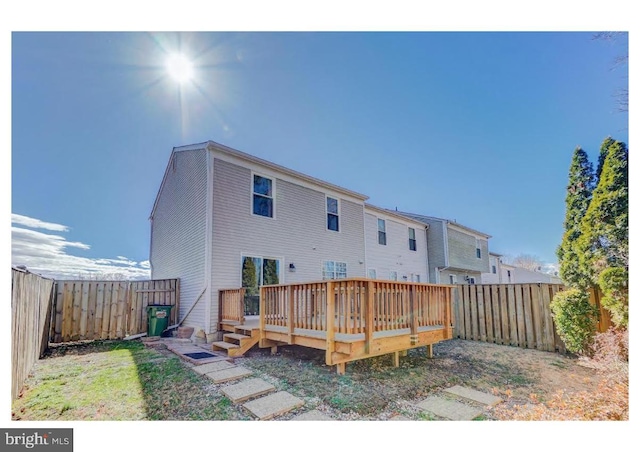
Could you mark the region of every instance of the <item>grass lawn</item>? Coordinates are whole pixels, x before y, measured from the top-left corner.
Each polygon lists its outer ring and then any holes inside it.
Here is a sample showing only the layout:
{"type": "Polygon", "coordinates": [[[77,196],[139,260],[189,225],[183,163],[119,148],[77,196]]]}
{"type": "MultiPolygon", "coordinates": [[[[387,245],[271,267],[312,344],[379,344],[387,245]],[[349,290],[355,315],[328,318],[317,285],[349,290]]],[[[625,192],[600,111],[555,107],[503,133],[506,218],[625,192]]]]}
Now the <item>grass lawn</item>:
{"type": "Polygon", "coordinates": [[[206,377],[202,377],[191,370],[172,354],[164,354],[146,347],[139,341],[107,341],[87,344],[64,346],[50,350],[49,356],[37,363],[32,376],[27,381],[21,397],[14,402],[12,408],[12,420],[236,420],[249,418],[232,406],[231,402],[220,394],[206,377]]]}
{"type": "MultiPolygon", "coordinates": [[[[539,401],[550,400],[558,390],[597,392],[600,379],[595,370],[581,365],[577,359],[552,353],[470,341],[450,340],[434,345],[434,358],[427,357],[425,348],[412,349],[400,361],[400,367],[394,368],[390,355],[348,363],[346,375],[337,375],[335,368],[324,365],[324,351],[294,346],[280,347],[276,356],[271,356],[268,349],[254,348],[234,362],[252,370],[255,376],[270,382],[280,391],[287,391],[305,401],[304,408],[280,416],[277,420],[287,420],[302,411],[317,409],[337,420],[385,420],[397,415],[414,420],[430,420],[434,418],[416,407],[416,403],[453,385],[460,385],[501,396],[505,401],[504,406],[527,404],[533,393],[539,401]]],[[[21,397],[12,404],[12,419],[17,420],[233,420],[253,419],[249,414],[221,394],[221,387],[234,382],[216,385],[209,379],[194,372],[189,365],[167,350],[147,348],[139,341],[106,341],[56,347],[37,363],[21,397]]],[[[490,410],[486,410],[480,420],[500,419],[490,410]]]]}

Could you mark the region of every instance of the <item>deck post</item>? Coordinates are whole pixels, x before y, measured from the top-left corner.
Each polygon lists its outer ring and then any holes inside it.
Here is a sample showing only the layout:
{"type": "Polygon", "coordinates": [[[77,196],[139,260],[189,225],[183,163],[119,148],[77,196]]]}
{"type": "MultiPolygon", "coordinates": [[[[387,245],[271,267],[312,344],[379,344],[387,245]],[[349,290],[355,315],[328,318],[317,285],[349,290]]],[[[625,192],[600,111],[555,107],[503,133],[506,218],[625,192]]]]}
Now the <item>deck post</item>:
{"type": "Polygon", "coordinates": [[[445,301],[445,314],[444,319],[445,335],[445,339],[450,339],[453,337],[452,332],[453,328],[451,312],[452,312],[451,308],[451,304],[453,287],[451,287],[446,290],[445,301]]]}
{"type": "Polygon", "coordinates": [[[416,345],[418,341],[418,318],[419,314],[418,309],[418,305],[415,292],[415,286],[412,284],[409,289],[410,305],[410,321],[411,335],[410,337],[411,345],[416,345]]]}
{"type": "MultiPolygon", "coordinates": [[[[325,361],[327,365],[333,365],[333,357],[332,355],[335,350],[335,332],[334,328],[335,322],[335,305],[334,282],[329,280],[325,283],[326,293],[326,322],[327,327],[326,336],[326,350],[325,361]]],[[[338,366],[338,372],[340,375],[340,363],[338,366]]],[[[344,374],[344,363],[343,365],[343,372],[344,374]]]]}
{"type": "Polygon", "coordinates": [[[260,287],[259,310],[259,316],[260,314],[259,320],[260,336],[261,342],[264,338],[265,334],[264,335],[265,325],[265,311],[266,307],[265,292],[265,287],[260,287]]]}
{"type": "Polygon", "coordinates": [[[427,356],[429,359],[433,358],[433,344],[430,344],[426,346],[427,356]]]}
{"type": "Polygon", "coordinates": [[[394,365],[394,367],[399,367],[400,363],[400,353],[401,352],[397,351],[393,353],[394,365]]]}
{"type": "Polygon", "coordinates": [[[372,350],[372,346],[374,327],[374,281],[370,279],[367,283],[367,295],[366,299],[365,322],[365,351],[368,355],[372,350]]]}
{"type": "Polygon", "coordinates": [[[339,362],[336,366],[337,374],[340,375],[344,375],[346,372],[346,363],[344,362],[340,363],[339,362]]]}
{"type": "Polygon", "coordinates": [[[288,326],[288,340],[289,344],[293,344],[294,324],[294,314],[293,291],[293,287],[288,285],[286,296],[287,296],[288,308],[287,320],[288,326]]]}

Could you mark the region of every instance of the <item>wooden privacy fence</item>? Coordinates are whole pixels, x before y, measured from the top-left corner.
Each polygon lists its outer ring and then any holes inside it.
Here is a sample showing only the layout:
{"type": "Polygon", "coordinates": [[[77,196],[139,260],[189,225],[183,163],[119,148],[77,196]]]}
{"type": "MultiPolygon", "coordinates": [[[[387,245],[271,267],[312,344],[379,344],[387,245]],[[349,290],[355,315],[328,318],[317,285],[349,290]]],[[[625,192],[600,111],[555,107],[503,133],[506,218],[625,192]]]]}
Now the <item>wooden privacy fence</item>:
{"type": "Polygon", "coordinates": [[[50,342],[56,343],[80,340],[121,339],[127,336],[147,332],[147,305],[169,305],[174,306],[170,313],[169,326],[177,324],[179,305],[179,279],[167,279],[165,280],[129,281],[109,281],[63,280],[56,282],[53,320],[49,334],[50,342]]]}
{"type": "Polygon", "coordinates": [[[17,398],[30,371],[35,362],[39,359],[47,348],[49,323],[54,281],[19,269],[12,268],[12,297],[11,301],[12,321],[11,327],[12,339],[12,359],[11,363],[12,379],[12,400],[17,398]]]}
{"type": "MultiPolygon", "coordinates": [[[[460,285],[455,289],[454,305],[455,323],[454,336],[462,339],[481,341],[548,351],[566,352],[565,345],[557,333],[550,308],[550,304],[555,294],[564,289],[563,285],[555,284],[534,283],[528,284],[460,285]]],[[[605,332],[611,325],[608,312],[600,306],[598,289],[591,289],[591,302],[600,310],[600,319],[598,325],[598,332],[605,332]]]]}

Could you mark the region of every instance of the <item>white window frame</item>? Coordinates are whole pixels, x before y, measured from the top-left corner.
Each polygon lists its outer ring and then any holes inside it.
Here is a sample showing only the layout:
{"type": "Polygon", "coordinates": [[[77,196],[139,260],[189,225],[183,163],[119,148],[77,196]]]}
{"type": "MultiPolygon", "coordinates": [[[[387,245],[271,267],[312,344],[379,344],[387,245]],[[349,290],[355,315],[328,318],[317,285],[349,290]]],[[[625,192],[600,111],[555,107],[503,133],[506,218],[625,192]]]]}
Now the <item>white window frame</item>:
{"type": "MultiPolygon", "coordinates": [[[[262,265],[264,265],[264,259],[279,261],[279,269],[278,274],[279,284],[284,284],[284,278],[285,274],[284,269],[284,263],[285,261],[284,256],[261,255],[257,253],[252,253],[249,252],[245,253],[241,253],[240,262],[240,286],[242,286],[242,268],[245,258],[250,258],[259,259],[262,261],[262,265]]],[[[262,279],[264,275],[261,272],[260,279],[262,279]]],[[[259,288],[261,285],[259,283],[259,288]]]]}
{"type": "Polygon", "coordinates": [[[457,275],[453,274],[449,274],[449,283],[452,284],[457,284],[457,275]]]}
{"type": "Polygon", "coordinates": [[[479,239],[477,238],[475,239],[476,243],[476,258],[480,259],[482,258],[481,243],[479,239]]]}
{"type": "Polygon", "coordinates": [[[276,219],[276,199],[275,195],[276,191],[276,178],[272,176],[257,172],[251,171],[250,198],[250,211],[252,216],[263,218],[276,219]],[[256,195],[271,199],[272,201],[272,217],[261,215],[254,213],[254,195],[256,195]],[[270,197],[256,192],[254,190],[254,180],[255,176],[261,177],[267,179],[271,180],[271,189],[272,193],[270,197]]]}
{"type": "Polygon", "coordinates": [[[417,245],[416,232],[415,228],[408,227],[409,241],[409,250],[412,251],[417,251],[417,245]],[[412,242],[413,241],[414,249],[411,248],[412,242]],[[411,237],[411,233],[413,230],[413,239],[411,237]]]}
{"type": "Polygon", "coordinates": [[[340,233],[341,232],[340,221],[340,216],[341,206],[340,199],[333,196],[325,195],[325,226],[328,231],[340,233]],[[330,214],[337,216],[338,225],[338,229],[334,230],[329,228],[328,219],[330,214]],[[328,212],[328,200],[329,198],[337,201],[337,213],[335,214],[328,212]]]}
{"type": "Polygon", "coordinates": [[[477,283],[475,281],[475,277],[469,277],[469,284],[473,284],[477,283]]]}
{"type": "Polygon", "coordinates": [[[389,280],[396,281],[398,280],[398,275],[397,271],[390,271],[389,276],[389,280]]]}
{"type": "Polygon", "coordinates": [[[369,268],[367,274],[368,278],[371,279],[377,279],[377,272],[375,268],[369,268]],[[373,272],[373,278],[371,275],[373,272]]]}
{"type": "Polygon", "coordinates": [[[340,261],[326,260],[322,262],[322,270],[321,268],[322,276],[322,280],[344,279],[348,277],[348,267],[346,262],[340,261]],[[325,265],[329,263],[333,263],[333,269],[332,271],[333,277],[327,277],[325,270],[325,265]],[[337,264],[341,264],[344,265],[344,276],[338,277],[337,264]]]}
{"type": "Polygon", "coordinates": [[[386,220],[381,218],[377,218],[377,241],[378,245],[385,246],[387,245],[386,221],[386,220]],[[384,233],[384,243],[380,243],[380,233],[384,233]],[[382,222],[383,227],[383,231],[380,230],[380,222],[382,222]]]}

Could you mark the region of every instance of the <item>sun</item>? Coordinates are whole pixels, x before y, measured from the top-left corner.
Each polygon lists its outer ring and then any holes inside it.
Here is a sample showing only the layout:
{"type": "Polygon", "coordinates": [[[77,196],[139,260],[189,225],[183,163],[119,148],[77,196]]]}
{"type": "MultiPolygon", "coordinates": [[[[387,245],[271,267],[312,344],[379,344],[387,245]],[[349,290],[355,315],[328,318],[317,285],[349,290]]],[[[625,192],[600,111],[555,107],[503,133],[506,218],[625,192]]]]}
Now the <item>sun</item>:
{"type": "Polygon", "coordinates": [[[166,65],[169,75],[180,84],[187,82],[192,79],[194,74],[192,62],[184,54],[172,54],[167,58],[166,65]]]}

